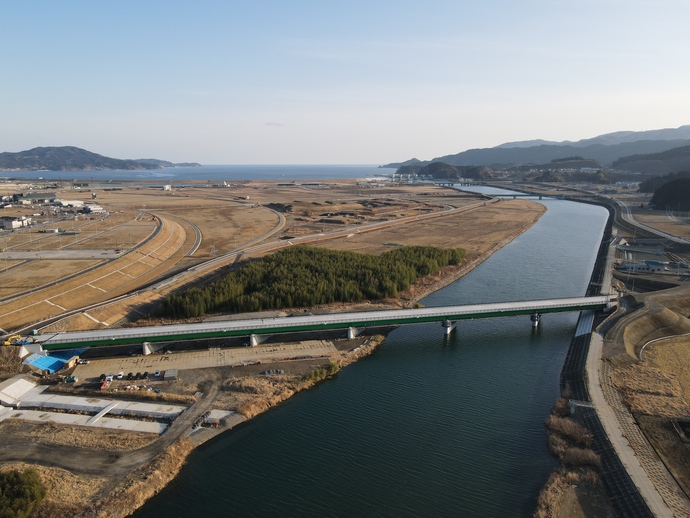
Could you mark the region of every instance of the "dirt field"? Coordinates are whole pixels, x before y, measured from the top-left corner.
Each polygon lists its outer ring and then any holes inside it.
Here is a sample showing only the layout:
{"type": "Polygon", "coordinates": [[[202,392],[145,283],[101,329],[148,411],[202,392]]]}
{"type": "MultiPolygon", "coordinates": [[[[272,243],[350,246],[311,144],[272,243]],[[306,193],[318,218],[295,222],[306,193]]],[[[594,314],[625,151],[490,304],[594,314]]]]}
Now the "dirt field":
{"type": "Polygon", "coordinates": [[[57,260],[45,259],[41,260],[27,261],[20,267],[11,270],[0,275],[0,298],[10,297],[29,290],[37,288],[51,282],[57,281],[65,277],[70,276],[102,263],[102,261],[92,260],[57,260]]]}
{"type": "Polygon", "coordinates": [[[110,451],[124,451],[138,449],[151,443],[157,438],[153,434],[130,432],[113,429],[98,429],[87,427],[60,425],[53,423],[33,423],[14,419],[3,421],[0,425],[0,433],[4,437],[9,438],[13,441],[39,442],[45,444],[60,445],[78,447],[93,447],[110,451]]]}
{"type": "Polygon", "coordinates": [[[378,254],[392,249],[391,243],[406,245],[430,245],[448,248],[462,247],[467,251],[469,259],[482,254],[497,243],[503,243],[507,240],[511,240],[537,221],[544,211],[543,206],[524,200],[502,200],[501,202],[483,207],[479,210],[456,214],[445,218],[432,219],[419,224],[411,223],[402,226],[385,229],[374,233],[352,234],[344,238],[330,241],[321,245],[328,248],[378,254]]]}
{"type": "Polygon", "coordinates": [[[655,343],[645,349],[644,358],[650,365],[670,374],[676,379],[683,397],[690,401],[690,336],[670,338],[655,343]]]}

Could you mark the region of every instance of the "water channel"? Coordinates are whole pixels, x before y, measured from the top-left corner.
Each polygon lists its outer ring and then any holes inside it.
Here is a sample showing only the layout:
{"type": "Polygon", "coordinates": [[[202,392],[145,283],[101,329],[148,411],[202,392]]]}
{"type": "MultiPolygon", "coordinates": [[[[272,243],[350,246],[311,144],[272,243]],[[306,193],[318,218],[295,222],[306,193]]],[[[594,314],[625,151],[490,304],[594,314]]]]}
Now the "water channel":
{"type": "MultiPolygon", "coordinates": [[[[511,517],[532,515],[538,493],[556,463],[547,452],[544,420],[559,393],[559,376],[577,318],[575,313],[544,315],[537,331],[531,329],[528,317],[512,317],[462,322],[449,338],[438,324],[401,327],[392,333],[374,354],[341,371],[336,377],[198,448],[175,480],[134,515],[141,517],[193,516],[284,517],[511,517]]],[[[538,223],[465,277],[422,301],[427,306],[582,296],[585,292],[608,213],[599,207],[560,200],[542,200],[548,210],[538,223]]]]}

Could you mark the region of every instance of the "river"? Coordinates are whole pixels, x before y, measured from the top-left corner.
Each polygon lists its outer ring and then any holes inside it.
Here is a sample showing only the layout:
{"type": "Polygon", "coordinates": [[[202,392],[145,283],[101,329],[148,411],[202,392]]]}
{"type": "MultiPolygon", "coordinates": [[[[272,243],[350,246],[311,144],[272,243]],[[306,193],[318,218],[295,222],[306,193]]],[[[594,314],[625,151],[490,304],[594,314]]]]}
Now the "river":
{"type": "MultiPolygon", "coordinates": [[[[199,516],[280,517],[511,517],[532,515],[539,491],[557,463],[547,452],[544,421],[559,393],[559,376],[576,323],[577,313],[544,315],[537,331],[532,329],[528,317],[510,317],[462,322],[449,338],[438,324],[402,327],[391,333],[375,353],[343,370],[333,378],[196,449],[177,478],[134,515],[140,517],[199,516]]],[[[560,200],[543,200],[548,210],[538,223],[463,278],[421,301],[427,306],[584,296],[608,214],[604,208],[560,200]]]]}

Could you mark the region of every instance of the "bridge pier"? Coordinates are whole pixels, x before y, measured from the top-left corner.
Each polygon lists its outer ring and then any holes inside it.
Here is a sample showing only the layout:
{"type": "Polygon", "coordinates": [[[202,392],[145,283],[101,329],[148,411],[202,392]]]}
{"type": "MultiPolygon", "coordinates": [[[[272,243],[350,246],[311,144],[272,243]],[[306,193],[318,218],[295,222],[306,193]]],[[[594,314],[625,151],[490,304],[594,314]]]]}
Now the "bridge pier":
{"type": "Polygon", "coordinates": [[[42,356],[46,356],[47,354],[43,348],[40,342],[35,342],[30,344],[23,344],[20,348],[19,353],[19,357],[22,358],[30,354],[37,354],[42,356]]]}
{"type": "Polygon", "coordinates": [[[457,322],[446,320],[442,321],[442,325],[445,329],[445,334],[446,336],[450,335],[452,331],[456,329],[457,325],[457,322]]]}
{"type": "Polygon", "coordinates": [[[353,339],[357,337],[364,329],[365,328],[361,328],[353,327],[352,326],[348,328],[348,339],[353,339]]]}
{"type": "Polygon", "coordinates": [[[533,328],[537,328],[540,321],[541,314],[534,312],[530,317],[531,323],[532,321],[532,326],[533,328]]]}
{"type": "Polygon", "coordinates": [[[605,309],[602,311],[606,314],[616,310],[618,305],[618,300],[616,299],[614,300],[610,300],[607,305],[605,309]]]}
{"type": "Polygon", "coordinates": [[[250,334],[249,346],[254,347],[265,341],[269,338],[269,335],[250,334]]]}
{"type": "Polygon", "coordinates": [[[153,344],[149,342],[143,342],[142,347],[142,352],[144,356],[146,356],[156,352],[164,348],[166,343],[155,343],[153,344]]]}

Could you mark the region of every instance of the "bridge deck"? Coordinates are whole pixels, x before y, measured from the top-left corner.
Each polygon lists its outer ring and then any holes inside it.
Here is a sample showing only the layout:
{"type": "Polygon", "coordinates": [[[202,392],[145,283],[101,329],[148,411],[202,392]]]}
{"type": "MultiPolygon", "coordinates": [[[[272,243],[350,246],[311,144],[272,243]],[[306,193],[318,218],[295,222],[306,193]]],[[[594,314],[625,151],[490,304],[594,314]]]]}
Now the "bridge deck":
{"type": "Polygon", "coordinates": [[[48,335],[40,335],[36,337],[45,349],[63,349],[78,346],[99,346],[182,340],[239,336],[321,330],[344,329],[351,327],[370,327],[421,323],[532,314],[603,309],[610,303],[609,296],[571,298],[469,305],[332,314],[228,321],[220,321],[173,325],[76,332],[65,332],[48,335]]]}

